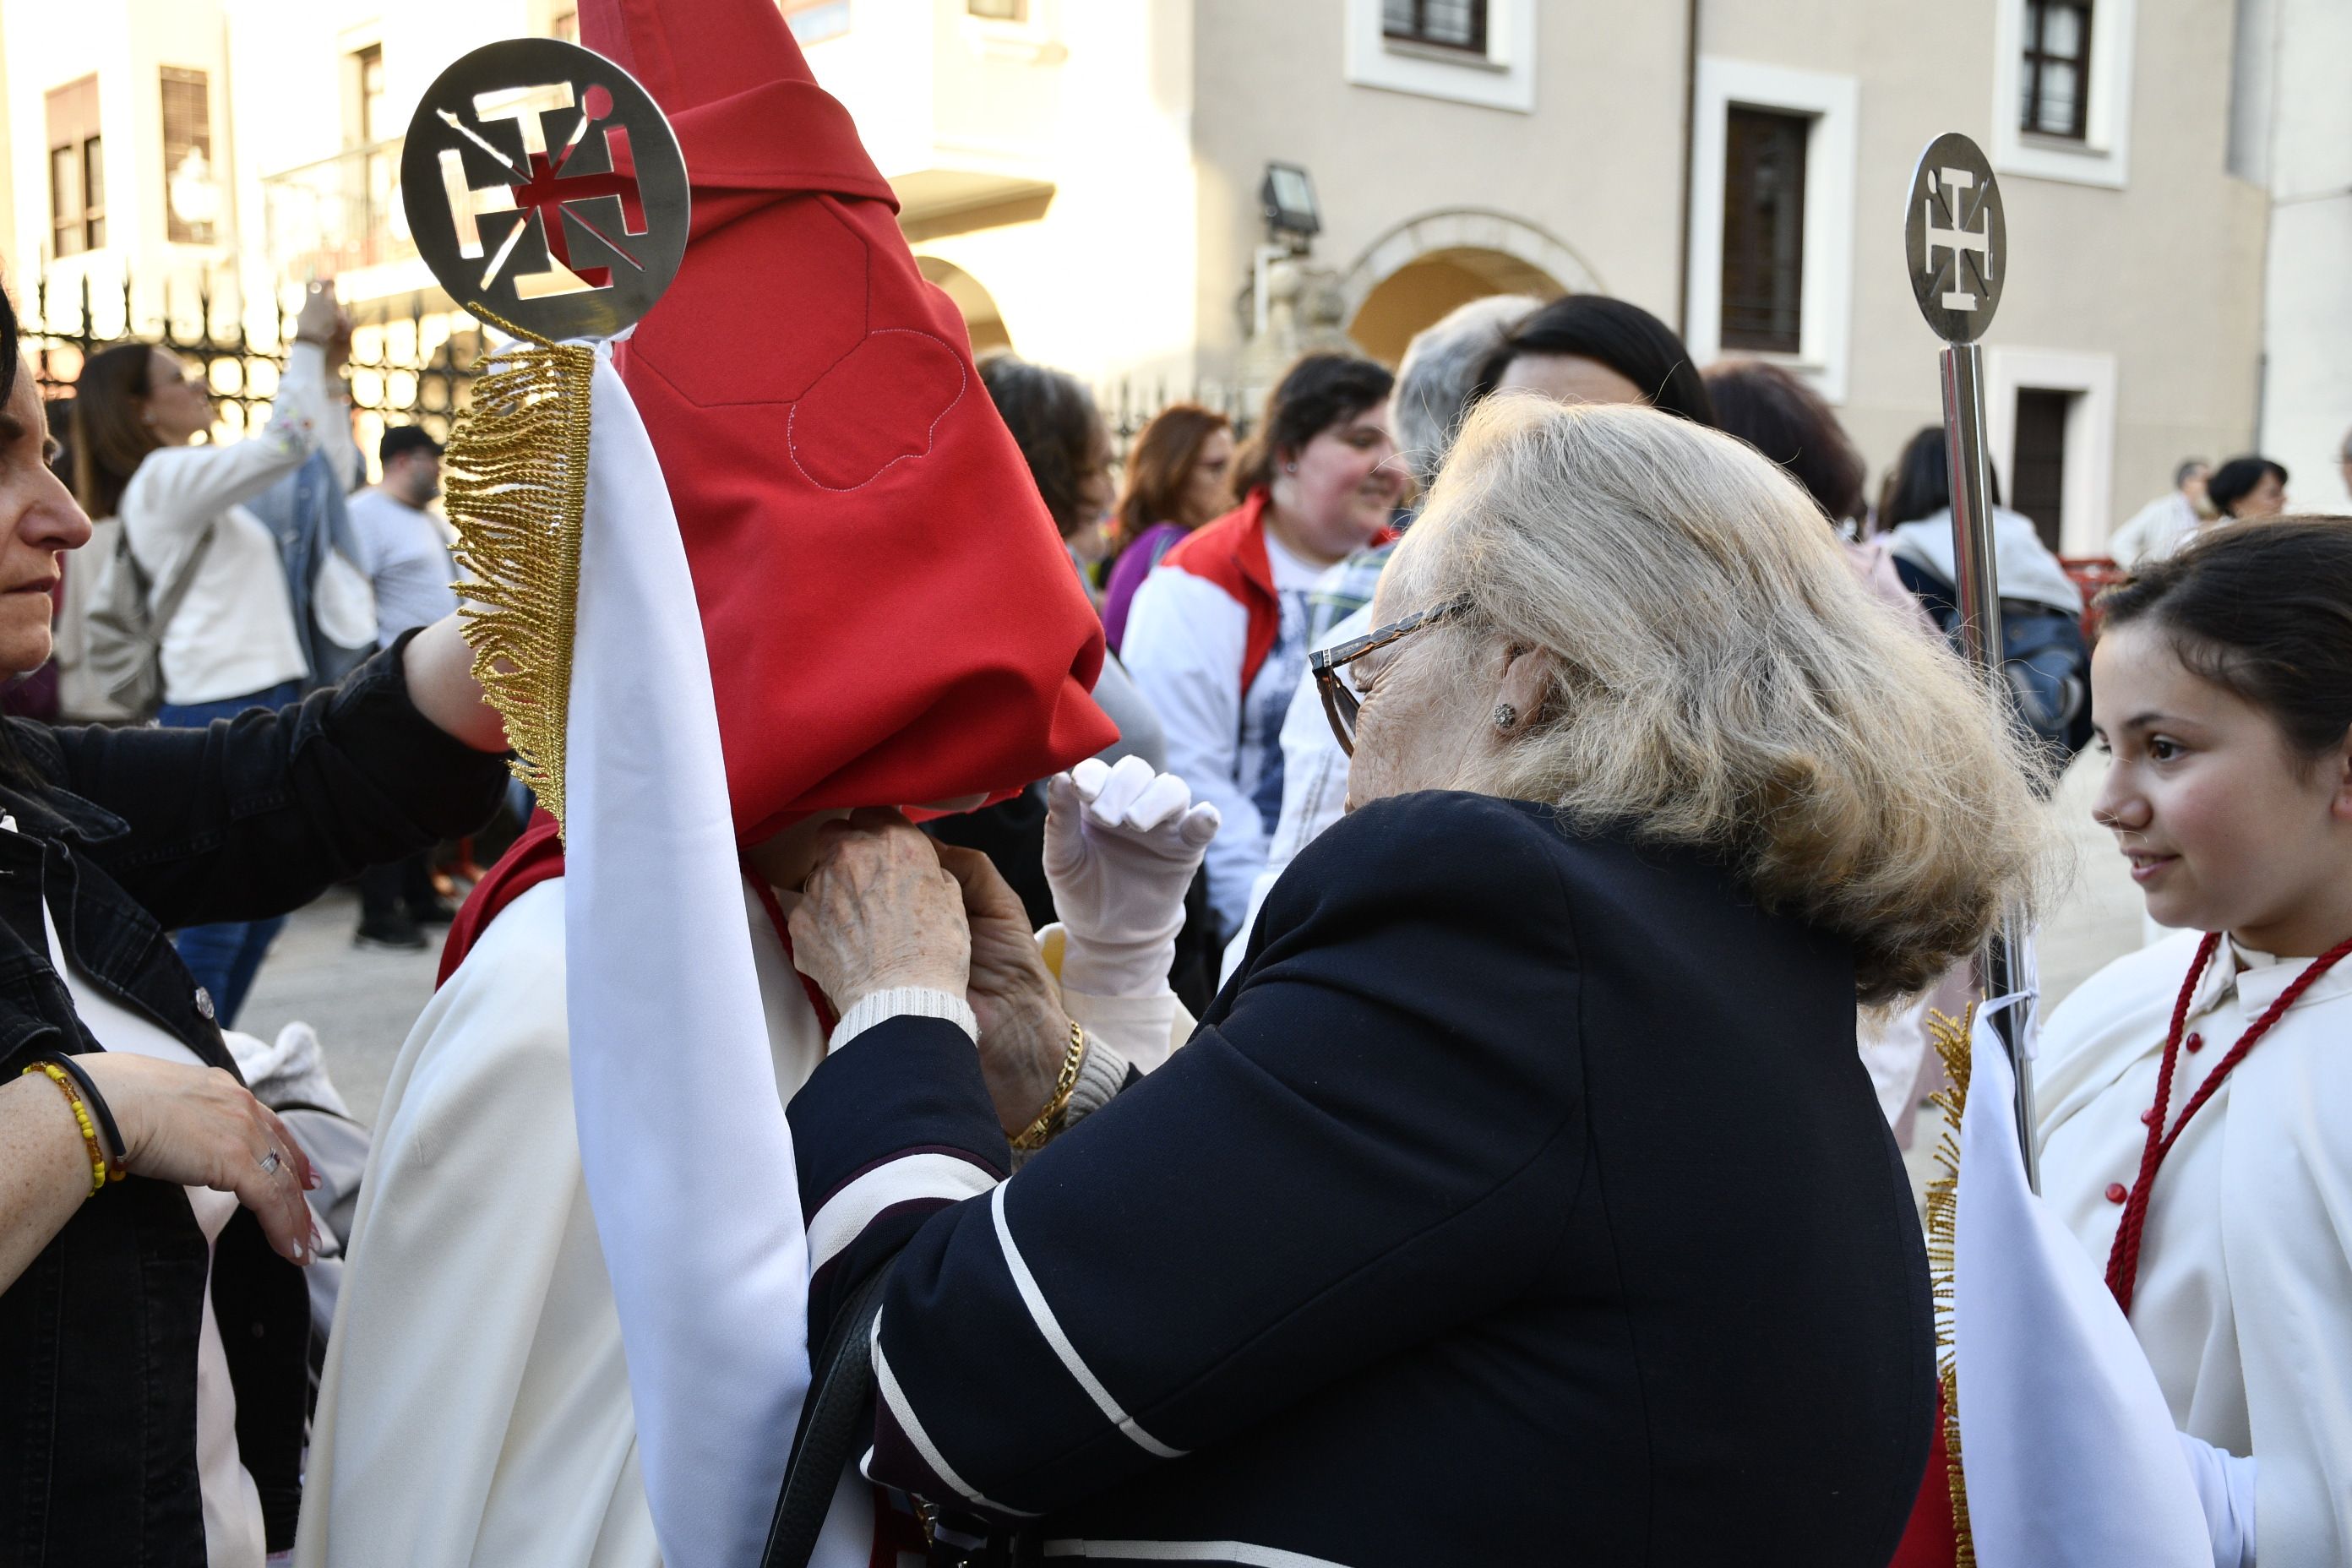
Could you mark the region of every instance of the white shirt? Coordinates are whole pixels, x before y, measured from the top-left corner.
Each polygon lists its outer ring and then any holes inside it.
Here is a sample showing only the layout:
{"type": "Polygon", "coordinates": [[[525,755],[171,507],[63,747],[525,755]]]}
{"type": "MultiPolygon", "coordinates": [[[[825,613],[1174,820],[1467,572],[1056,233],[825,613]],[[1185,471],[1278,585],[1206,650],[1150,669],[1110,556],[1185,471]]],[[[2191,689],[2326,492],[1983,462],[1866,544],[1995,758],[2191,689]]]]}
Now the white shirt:
{"type": "MultiPolygon", "coordinates": [[[[2182,1133],[2159,1171],[2147,1217],[2131,1321],[2179,1428],[2220,1448],[2257,1459],[2257,1530],[2264,1568],[2352,1563],[2352,961],[2325,974],[2262,1038],[2182,1133]]],[[[2137,1171],[2171,1011],[2200,937],[2182,931],[2105,968],[2053,1012],[2040,1044],[2042,1196],[2104,1270],[2123,1208],[2106,1195],[2112,1183],[2128,1189],[2137,1171]]],[[[2168,1110],[2173,1120],[2242,1033],[2310,962],[2237,952],[2225,944],[2200,984],[2186,1028],[2203,1038],[2201,1050],[2180,1052],[2168,1110]]]]}
{"type": "Polygon", "coordinates": [[[1223,820],[1204,858],[1213,905],[1225,929],[1242,929],[1257,874],[1265,867],[1269,835],[1279,819],[1283,798],[1282,727],[1306,669],[1307,596],[1325,570],[1289,552],[1266,530],[1265,543],[1280,611],[1280,631],[1245,693],[1239,681],[1249,632],[1247,608],[1214,583],[1178,567],[1160,564],[1148,575],[1133,600],[1121,653],[1135,684],[1157,711],[1166,736],[1167,769],[1192,784],[1195,798],[1215,804],[1223,820]]]}
{"type": "MultiPolygon", "coordinates": [[[[236,1434],[236,1395],[211,1296],[209,1272],[202,1304],[196,1365],[197,1467],[208,1568],[261,1568],[266,1557],[266,1525],[257,1486],[242,1463],[236,1434]]],[[[43,914],[50,963],[68,988],[76,1013],[91,1036],[105,1050],[197,1066],[205,1065],[183,1043],[143,1016],[120,1005],[67,957],[54,916],[44,900],[43,914]]],[[[184,1188],[210,1258],[219,1237],[239,1207],[236,1194],[200,1187],[184,1188]]],[[[17,831],[12,817],[0,816],[0,830],[17,831]]]]}
{"type": "Polygon", "coordinates": [[[2110,554],[2119,564],[2129,567],[2169,557],[2189,540],[2203,522],[2186,497],[2176,490],[2149,502],[2117,530],[2110,542],[2110,554]]]}
{"type": "Polygon", "coordinates": [[[277,543],[268,528],[242,505],[297,469],[314,447],[325,449],[341,475],[357,472],[357,457],[339,383],[331,388],[322,348],[300,342],[292,346],[266,429],[247,439],[218,446],[163,447],[147,455],[125,488],[119,512],[135,558],[159,596],[210,524],[214,539],[161,642],[165,702],[189,704],[247,696],[309,674],[277,543]]]}
{"type": "Polygon", "coordinates": [[[370,580],[374,594],[379,647],[388,647],[405,630],[429,625],[456,611],[457,605],[448,524],[433,513],[409,505],[379,488],[371,488],[352,498],[347,510],[361,556],[358,565],[370,580]]]}

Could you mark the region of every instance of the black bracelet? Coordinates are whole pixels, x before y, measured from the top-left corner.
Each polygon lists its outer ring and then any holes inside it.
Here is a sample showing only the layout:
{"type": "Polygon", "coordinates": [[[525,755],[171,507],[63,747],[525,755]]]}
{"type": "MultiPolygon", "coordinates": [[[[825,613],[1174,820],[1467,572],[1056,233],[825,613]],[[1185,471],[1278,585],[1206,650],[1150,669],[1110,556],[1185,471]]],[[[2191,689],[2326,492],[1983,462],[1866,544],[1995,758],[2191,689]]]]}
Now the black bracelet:
{"type": "Polygon", "coordinates": [[[36,1058],[36,1061],[52,1063],[67,1073],[74,1081],[100,1133],[110,1147],[110,1162],[118,1166],[127,1160],[127,1147],[106,1102],[84,1068],[71,1056],[60,1051],[48,1051],[36,1058]]]}

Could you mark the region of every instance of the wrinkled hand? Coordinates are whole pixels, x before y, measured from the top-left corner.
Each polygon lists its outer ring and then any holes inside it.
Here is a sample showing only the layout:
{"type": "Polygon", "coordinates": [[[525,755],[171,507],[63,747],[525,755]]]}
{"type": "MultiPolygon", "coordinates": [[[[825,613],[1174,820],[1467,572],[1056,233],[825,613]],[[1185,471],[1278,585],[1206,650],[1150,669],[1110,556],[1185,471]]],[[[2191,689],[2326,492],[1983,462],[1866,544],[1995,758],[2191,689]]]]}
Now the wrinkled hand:
{"type": "Polygon", "coordinates": [[[1045,964],[1023,905],[984,853],[942,844],[936,846],[940,863],[960,883],[971,934],[971,968],[967,997],[980,1024],[979,1060],[1003,1128],[1009,1137],[1027,1128],[1052,1096],[1069,1042],[1069,1021],[1061,1005],[1059,989],[1045,964]]]}
{"type": "Polygon", "coordinates": [[[1093,758],[1049,781],[1044,865],[1057,912],[1069,933],[1061,978],[1067,989],[1093,995],[1114,996],[1154,994],[1163,986],[1183,919],[1183,899],[1221,819],[1213,805],[1192,803],[1189,785],[1175,774],[1156,773],[1140,759],[1129,757],[1110,767],[1093,758]]]}
{"type": "Polygon", "coordinates": [[[132,1173],[180,1184],[231,1193],[257,1215],[274,1249],[298,1265],[311,1262],[319,1240],[305,1193],[319,1184],[305,1153],[277,1116],[225,1070],[117,1052],[92,1052],[76,1058],[103,1096],[126,1144],[126,1166],[132,1173]],[[275,1171],[264,1169],[264,1159],[273,1149],[280,1156],[275,1171]]]}
{"type": "Polygon", "coordinates": [[[931,841],[895,812],[868,810],[824,828],[818,858],[789,921],[794,962],[844,1014],[874,992],[904,986],[938,989],[961,996],[968,985],[971,942],[958,882],[940,867],[931,841]]]}

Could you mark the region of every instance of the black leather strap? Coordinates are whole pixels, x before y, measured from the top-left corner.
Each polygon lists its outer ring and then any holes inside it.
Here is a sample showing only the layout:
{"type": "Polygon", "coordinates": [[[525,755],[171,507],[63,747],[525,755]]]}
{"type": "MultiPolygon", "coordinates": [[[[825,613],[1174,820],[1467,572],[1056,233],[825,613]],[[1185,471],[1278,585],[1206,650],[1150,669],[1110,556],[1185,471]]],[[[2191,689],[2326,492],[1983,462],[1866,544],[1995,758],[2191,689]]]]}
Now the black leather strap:
{"type": "Polygon", "coordinates": [[[853,1455],[871,1438],[874,1384],[868,1342],[890,1269],[887,1264],[876,1269],[855,1291],[812,1362],[812,1384],[788,1460],[761,1568],[806,1568],[842,1476],[853,1455]]]}

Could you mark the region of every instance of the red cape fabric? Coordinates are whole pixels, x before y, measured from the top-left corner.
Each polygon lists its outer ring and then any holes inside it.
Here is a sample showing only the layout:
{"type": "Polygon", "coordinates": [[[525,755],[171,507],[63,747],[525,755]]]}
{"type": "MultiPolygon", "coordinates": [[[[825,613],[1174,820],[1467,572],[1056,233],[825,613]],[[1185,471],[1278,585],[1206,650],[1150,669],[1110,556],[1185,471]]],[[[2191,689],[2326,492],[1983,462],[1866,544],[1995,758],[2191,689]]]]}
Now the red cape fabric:
{"type": "Polygon", "coordinates": [[[581,41],[630,70],[673,120],[693,188],[693,233],[677,279],[615,355],[656,450],[682,531],[701,611],[739,838],[751,843],[819,808],[910,805],[1017,789],[1108,746],[1118,732],[1088,696],[1103,658],[1103,633],[1021,457],[978,380],[960,312],[920,275],[896,222],[893,193],[865,153],[846,110],[817,87],[773,0],[583,0],[581,41]]]}
{"type": "Polygon", "coordinates": [[[1958,1542],[1953,1522],[1944,1404],[1939,1391],[1937,1405],[1934,1436],[1927,1465],[1905,1534],[1888,1568],[1954,1568],[1958,1559],[1958,1542]]]}

